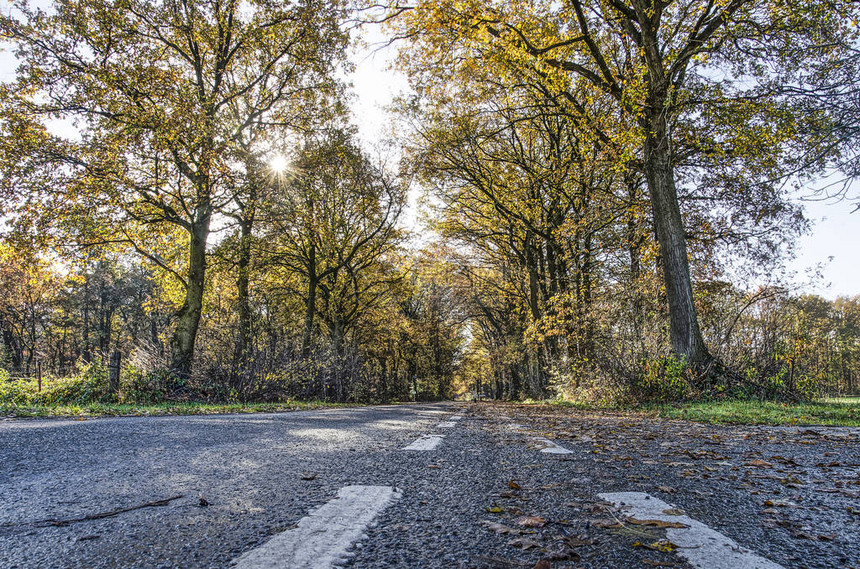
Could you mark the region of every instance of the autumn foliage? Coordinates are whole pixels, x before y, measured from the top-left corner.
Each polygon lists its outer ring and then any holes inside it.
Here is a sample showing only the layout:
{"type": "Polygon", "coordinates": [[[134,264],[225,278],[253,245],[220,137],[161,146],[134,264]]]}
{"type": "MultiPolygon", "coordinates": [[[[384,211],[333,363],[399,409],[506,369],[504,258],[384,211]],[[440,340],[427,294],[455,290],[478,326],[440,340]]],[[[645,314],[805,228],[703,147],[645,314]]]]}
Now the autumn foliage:
{"type": "Polygon", "coordinates": [[[13,44],[20,66],[14,80],[0,86],[0,208],[5,224],[0,245],[0,366],[12,375],[3,384],[44,376],[78,377],[98,386],[109,352],[122,353],[123,381],[119,394],[92,390],[93,398],[283,401],[290,398],[377,401],[472,396],[628,400],[750,396],[794,399],[858,391],[860,336],[858,298],[831,301],[795,292],[780,272],[807,223],[793,193],[834,172],[856,175],[858,34],[856,3],[785,0],[490,2],[430,1],[370,8],[337,2],[74,0],[40,11],[20,1],[0,21],[3,37],[13,44]],[[392,39],[411,89],[393,104],[397,152],[385,155],[359,139],[348,115],[351,25],[377,20],[392,39]],[[405,214],[411,197],[421,194],[426,215],[422,226],[405,214]]]}

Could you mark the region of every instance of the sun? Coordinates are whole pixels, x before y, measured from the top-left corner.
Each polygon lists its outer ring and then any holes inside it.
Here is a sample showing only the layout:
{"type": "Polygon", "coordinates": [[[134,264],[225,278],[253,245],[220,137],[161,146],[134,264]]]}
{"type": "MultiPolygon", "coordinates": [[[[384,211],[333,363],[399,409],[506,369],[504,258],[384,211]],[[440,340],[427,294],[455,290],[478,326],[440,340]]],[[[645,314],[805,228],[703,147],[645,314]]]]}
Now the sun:
{"type": "Polygon", "coordinates": [[[285,156],[278,154],[271,158],[269,162],[270,168],[276,173],[280,174],[285,172],[288,168],[289,164],[287,159],[285,156]]]}

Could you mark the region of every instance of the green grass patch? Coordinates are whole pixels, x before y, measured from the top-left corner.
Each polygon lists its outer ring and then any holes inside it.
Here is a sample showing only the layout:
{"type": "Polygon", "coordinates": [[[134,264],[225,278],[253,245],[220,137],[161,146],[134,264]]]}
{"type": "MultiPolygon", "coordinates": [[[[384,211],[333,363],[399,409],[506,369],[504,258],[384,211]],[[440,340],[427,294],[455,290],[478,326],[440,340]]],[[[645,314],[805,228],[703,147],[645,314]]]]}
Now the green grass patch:
{"type": "Polygon", "coordinates": [[[133,416],[188,415],[199,415],[245,413],[282,412],[349,406],[344,404],[316,401],[289,401],[277,403],[233,403],[225,404],[194,402],[172,402],[146,405],[99,403],[80,404],[34,405],[7,403],[0,403],[0,417],[14,418],[51,417],[93,418],[98,417],[133,416]]]}
{"type": "Polygon", "coordinates": [[[673,419],[682,419],[706,423],[730,424],[777,425],[816,425],[839,426],[860,426],[860,397],[845,397],[841,398],[830,398],[808,403],[786,403],[752,400],[706,401],[648,405],[640,408],[659,417],[673,419]]]}

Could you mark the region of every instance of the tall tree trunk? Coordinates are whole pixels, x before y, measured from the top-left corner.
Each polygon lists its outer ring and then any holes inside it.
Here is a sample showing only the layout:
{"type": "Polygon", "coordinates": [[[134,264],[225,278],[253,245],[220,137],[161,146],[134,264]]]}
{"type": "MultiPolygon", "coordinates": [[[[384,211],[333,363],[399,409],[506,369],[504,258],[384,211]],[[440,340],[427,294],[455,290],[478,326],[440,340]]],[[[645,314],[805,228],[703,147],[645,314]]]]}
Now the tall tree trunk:
{"type": "Polygon", "coordinates": [[[245,161],[246,170],[249,175],[248,195],[246,201],[242,204],[239,219],[240,234],[238,248],[237,303],[239,330],[234,356],[236,362],[241,364],[251,343],[251,313],[249,288],[252,254],[252,241],[258,195],[258,190],[264,182],[261,178],[258,165],[254,159],[248,156],[245,161]]]}
{"type": "Polygon", "coordinates": [[[10,359],[10,361],[13,371],[21,371],[23,356],[21,348],[21,344],[15,337],[15,336],[11,330],[1,326],[2,330],[3,340],[6,351],[10,359]]]}
{"type": "Polygon", "coordinates": [[[344,327],[339,315],[335,314],[333,317],[331,327],[331,334],[332,350],[335,357],[339,357],[343,355],[344,331],[344,327]]]}
{"type": "Polygon", "coordinates": [[[308,290],[306,300],[306,307],[302,339],[301,350],[302,356],[307,357],[310,353],[311,347],[312,333],[316,308],[317,285],[316,264],[316,252],[315,245],[312,243],[310,247],[309,256],[308,283],[308,290]]]}
{"type": "Polygon", "coordinates": [[[644,150],[644,167],[652,208],[656,235],[658,239],[669,312],[671,345],[675,353],[686,358],[691,365],[698,366],[707,364],[711,359],[702,337],[698,322],[691,282],[685,237],[674,178],[668,126],[662,103],[666,100],[665,94],[652,98],[652,112],[647,129],[644,150]]]}
{"type": "Polygon", "coordinates": [[[83,346],[82,358],[85,362],[89,362],[91,359],[91,353],[89,335],[89,277],[88,267],[86,265],[84,279],[84,289],[83,312],[82,316],[83,324],[82,338],[83,346]]]}
{"type": "Polygon", "coordinates": [[[206,259],[206,247],[211,217],[211,210],[207,204],[197,217],[196,222],[192,225],[189,252],[189,259],[186,294],[184,302],[177,314],[177,322],[171,343],[171,370],[182,378],[190,373],[196,337],[202,312],[205,281],[206,259]]]}
{"type": "Polygon", "coordinates": [[[240,221],[240,237],[238,251],[238,272],[236,284],[237,288],[237,295],[239,328],[235,351],[235,362],[240,363],[244,358],[251,341],[251,313],[249,293],[250,268],[251,260],[251,242],[253,223],[253,214],[246,211],[244,216],[240,221]]]}

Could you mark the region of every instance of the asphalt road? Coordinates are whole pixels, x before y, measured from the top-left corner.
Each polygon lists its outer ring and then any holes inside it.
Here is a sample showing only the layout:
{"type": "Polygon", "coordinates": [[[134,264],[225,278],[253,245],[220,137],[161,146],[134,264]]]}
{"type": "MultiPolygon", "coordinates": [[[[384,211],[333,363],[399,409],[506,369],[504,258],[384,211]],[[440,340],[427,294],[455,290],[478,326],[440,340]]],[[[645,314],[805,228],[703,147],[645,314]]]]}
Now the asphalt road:
{"type": "Polygon", "coordinates": [[[624,523],[625,511],[597,494],[646,491],[732,540],[736,550],[749,550],[785,567],[860,567],[860,501],[853,493],[860,489],[857,431],[833,429],[817,431],[715,428],[601,417],[549,417],[520,412],[516,407],[446,404],[357,408],[276,414],[127,418],[87,420],[20,420],[0,422],[0,568],[225,567],[286,531],[288,535],[313,509],[331,502],[344,488],[360,485],[389,488],[399,497],[377,515],[374,525],[351,546],[348,568],[413,567],[533,567],[543,558],[545,567],[693,567],[680,550],[659,551],[668,529],[624,523]],[[438,435],[428,450],[402,450],[426,435],[438,435]],[[548,437],[571,453],[546,453],[548,437]],[[459,422],[445,422],[454,415],[464,416],[459,422]]]}

